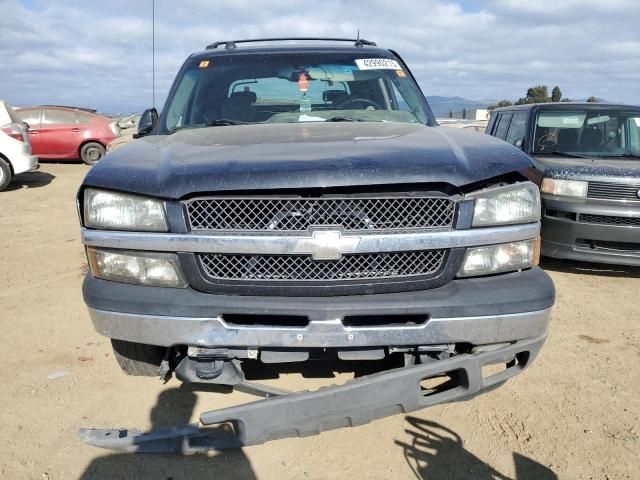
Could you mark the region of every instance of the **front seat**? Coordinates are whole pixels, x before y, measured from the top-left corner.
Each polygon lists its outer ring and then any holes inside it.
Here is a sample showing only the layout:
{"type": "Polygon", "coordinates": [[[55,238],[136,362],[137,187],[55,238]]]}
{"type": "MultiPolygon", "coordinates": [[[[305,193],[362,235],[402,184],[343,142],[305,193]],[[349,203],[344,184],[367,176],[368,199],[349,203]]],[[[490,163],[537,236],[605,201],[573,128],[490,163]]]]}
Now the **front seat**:
{"type": "Polygon", "coordinates": [[[241,91],[239,92],[232,92],[229,98],[225,99],[222,103],[220,109],[220,118],[245,122],[253,122],[255,117],[254,105],[257,99],[257,96],[255,92],[247,91],[241,91]]]}
{"type": "Polygon", "coordinates": [[[589,126],[582,132],[581,145],[585,151],[590,151],[597,150],[602,144],[603,139],[602,132],[600,128],[596,126],[589,126]]]}
{"type": "Polygon", "coordinates": [[[338,106],[347,100],[349,97],[347,92],[343,90],[327,90],[323,92],[323,101],[326,103],[330,103],[332,107],[338,106]]]}

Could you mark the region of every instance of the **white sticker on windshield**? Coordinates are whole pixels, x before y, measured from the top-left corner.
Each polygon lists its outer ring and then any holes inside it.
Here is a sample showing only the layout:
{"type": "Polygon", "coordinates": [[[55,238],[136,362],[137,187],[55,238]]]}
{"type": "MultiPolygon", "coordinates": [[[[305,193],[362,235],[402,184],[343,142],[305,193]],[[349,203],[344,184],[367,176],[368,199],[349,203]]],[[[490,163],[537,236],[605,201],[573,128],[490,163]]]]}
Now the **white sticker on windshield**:
{"type": "Polygon", "coordinates": [[[385,58],[368,58],[364,59],[356,59],[355,62],[360,70],[401,70],[401,67],[397,61],[385,58]]]}
{"type": "Polygon", "coordinates": [[[639,117],[635,117],[637,118],[634,118],[635,122],[638,127],[640,127],[640,119],[639,117]]]}

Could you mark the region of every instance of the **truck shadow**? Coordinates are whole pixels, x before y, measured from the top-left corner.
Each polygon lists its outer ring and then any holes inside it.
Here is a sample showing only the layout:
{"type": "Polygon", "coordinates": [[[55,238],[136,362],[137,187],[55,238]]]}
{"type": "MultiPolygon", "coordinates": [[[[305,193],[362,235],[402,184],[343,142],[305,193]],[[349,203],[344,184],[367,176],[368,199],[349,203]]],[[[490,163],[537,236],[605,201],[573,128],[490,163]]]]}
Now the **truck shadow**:
{"type": "Polygon", "coordinates": [[[621,265],[606,264],[555,259],[544,256],[541,260],[541,267],[546,270],[564,273],[584,274],[608,277],[617,277],[640,278],[640,267],[621,265]]]}
{"type": "MultiPolygon", "coordinates": [[[[110,454],[94,459],[79,478],[83,480],[130,479],[148,479],[171,480],[186,479],[193,480],[246,479],[250,480],[256,477],[249,460],[241,449],[218,452],[210,456],[202,454],[189,456],[177,454],[161,454],[143,453],[138,454],[122,453],[110,454]]],[[[151,429],[189,423],[197,400],[195,390],[184,383],[178,388],[173,388],[162,392],[151,412],[151,429]]]]}
{"type": "Polygon", "coordinates": [[[407,443],[396,440],[396,444],[402,447],[406,461],[418,479],[461,478],[479,480],[557,480],[557,476],[551,470],[535,461],[517,453],[513,453],[516,474],[514,478],[508,477],[487,464],[465,449],[461,438],[457,433],[438,423],[411,416],[407,416],[406,420],[410,426],[406,431],[412,439],[407,443]]]}
{"type": "Polygon", "coordinates": [[[34,172],[29,172],[16,175],[7,188],[6,191],[19,190],[25,188],[36,188],[45,186],[52,182],[55,176],[47,172],[36,171],[34,172]]]}

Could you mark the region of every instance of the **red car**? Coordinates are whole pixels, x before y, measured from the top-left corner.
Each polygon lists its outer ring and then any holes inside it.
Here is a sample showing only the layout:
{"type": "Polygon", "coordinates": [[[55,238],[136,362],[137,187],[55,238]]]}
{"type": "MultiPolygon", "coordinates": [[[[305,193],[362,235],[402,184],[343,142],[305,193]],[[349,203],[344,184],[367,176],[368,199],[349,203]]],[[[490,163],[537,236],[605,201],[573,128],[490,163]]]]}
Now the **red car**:
{"type": "Polygon", "coordinates": [[[111,119],[96,114],[91,111],[77,108],[54,106],[40,106],[19,109],[15,109],[18,116],[30,126],[28,131],[32,147],[33,155],[45,160],[71,160],[80,158],[85,164],[94,165],[105,153],[107,144],[118,136],[117,124],[111,119]]]}

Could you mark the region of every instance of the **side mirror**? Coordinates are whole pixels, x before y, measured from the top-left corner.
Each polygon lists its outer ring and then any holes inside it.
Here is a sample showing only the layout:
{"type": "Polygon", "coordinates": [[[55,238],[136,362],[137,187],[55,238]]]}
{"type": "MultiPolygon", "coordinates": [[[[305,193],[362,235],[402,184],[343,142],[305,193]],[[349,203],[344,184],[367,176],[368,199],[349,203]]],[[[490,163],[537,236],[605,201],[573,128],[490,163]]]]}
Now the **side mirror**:
{"type": "Polygon", "coordinates": [[[157,124],[158,120],[158,113],[155,108],[151,108],[144,111],[141,116],[138,124],[138,128],[137,133],[132,136],[136,139],[147,135],[151,133],[155,128],[157,124]]]}
{"type": "Polygon", "coordinates": [[[523,148],[524,140],[522,137],[521,139],[517,139],[514,143],[514,146],[521,149],[523,148]]]}

